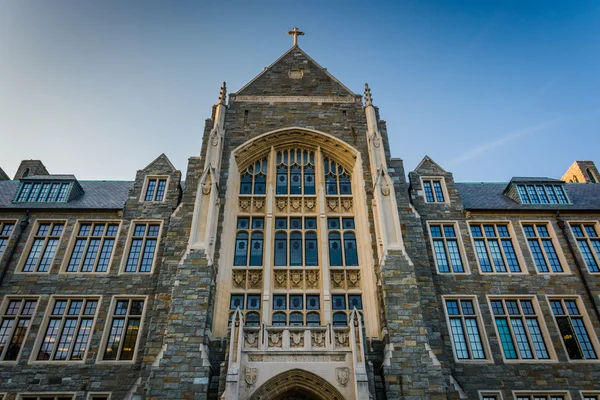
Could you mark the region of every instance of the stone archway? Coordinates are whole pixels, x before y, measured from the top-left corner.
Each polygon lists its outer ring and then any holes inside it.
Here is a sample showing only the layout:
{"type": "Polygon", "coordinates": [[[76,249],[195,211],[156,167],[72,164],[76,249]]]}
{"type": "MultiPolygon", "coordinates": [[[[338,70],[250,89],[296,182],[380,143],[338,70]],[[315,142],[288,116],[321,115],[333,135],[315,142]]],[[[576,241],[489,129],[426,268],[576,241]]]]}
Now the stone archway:
{"type": "Polygon", "coordinates": [[[285,400],[289,399],[316,400],[344,400],[344,398],[338,390],[331,384],[322,378],[316,375],[306,371],[298,369],[294,369],[282,373],[270,379],[265,383],[251,395],[250,400],[285,400]]]}

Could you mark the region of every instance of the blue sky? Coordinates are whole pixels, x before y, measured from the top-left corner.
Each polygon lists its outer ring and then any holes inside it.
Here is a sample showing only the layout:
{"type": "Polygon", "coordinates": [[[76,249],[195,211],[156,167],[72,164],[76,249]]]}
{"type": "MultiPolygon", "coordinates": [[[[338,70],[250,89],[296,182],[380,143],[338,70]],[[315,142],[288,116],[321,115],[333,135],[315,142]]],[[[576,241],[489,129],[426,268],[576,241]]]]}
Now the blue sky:
{"type": "Polygon", "coordinates": [[[291,38],[284,33],[296,25],[307,34],[300,38],[300,47],[357,94],[368,81],[382,118],[386,120],[393,157],[403,158],[407,173],[427,154],[452,173],[457,181],[507,181],[513,176],[561,176],[575,159],[592,159],[600,164],[600,22],[600,1],[390,1],[212,1],[42,1],[0,0],[0,166],[12,177],[21,159],[42,159],[51,173],[73,173],[80,179],[134,179],[135,173],[163,152],[185,173],[188,157],[199,155],[204,122],[216,101],[221,81],[227,81],[230,92],[237,90],[291,47],[291,38]]]}

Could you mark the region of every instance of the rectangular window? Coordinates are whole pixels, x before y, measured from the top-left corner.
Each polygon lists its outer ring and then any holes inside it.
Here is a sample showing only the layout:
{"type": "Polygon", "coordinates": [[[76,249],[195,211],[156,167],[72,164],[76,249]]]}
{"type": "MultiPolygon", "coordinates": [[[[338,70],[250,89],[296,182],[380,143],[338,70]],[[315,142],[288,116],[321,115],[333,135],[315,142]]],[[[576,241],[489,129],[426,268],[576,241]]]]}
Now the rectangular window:
{"type": "MultiPolygon", "coordinates": [[[[261,295],[257,294],[232,294],[230,297],[230,310],[235,310],[239,309],[245,315],[245,326],[258,326],[260,322],[261,295]]],[[[229,321],[230,323],[234,313],[232,311],[229,316],[229,321]]]]}
{"type": "Polygon", "coordinates": [[[22,272],[48,272],[52,263],[61,237],[65,226],[65,222],[39,222],[34,228],[34,234],[31,242],[30,242],[28,251],[23,254],[28,254],[22,266],[22,272]]]}
{"type": "Polygon", "coordinates": [[[600,394],[588,393],[582,393],[581,395],[583,400],[600,400],[600,394]]]}
{"type": "Polygon", "coordinates": [[[569,400],[570,396],[566,392],[550,393],[536,392],[530,393],[514,392],[516,400],[569,400]]]}
{"type": "Polygon", "coordinates": [[[453,347],[455,355],[458,360],[486,360],[487,356],[483,340],[481,318],[479,312],[476,298],[445,298],[445,309],[448,320],[448,328],[450,332],[453,347]]]}
{"type": "Polygon", "coordinates": [[[89,393],[87,399],[88,400],[110,400],[111,398],[111,393],[89,393]]]}
{"type": "Polygon", "coordinates": [[[480,267],[482,273],[508,273],[506,272],[517,273],[522,272],[519,263],[515,248],[512,241],[508,224],[485,223],[487,224],[470,224],[471,233],[480,267]]]}
{"type": "Polygon", "coordinates": [[[38,302],[38,298],[5,298],[2,304],[0,326],[0,360],[5,361],[16,361],[18,357],[33,317],[38,302]]]}
{"type": "Polygon", "coordinates": [[[8,244],[8,242],[14,230],[15,224],[13,221],[0,221],[0,258],[1,258],[8,244]]]}
{"type": "Polygon", "coordinates": [[[528,184],[526,185],[516,185],[517,190],[522,204],[571,204],[567,196],[563,184],[528,184]]]}
{"type": "Polygon", "coordinates": [[[429,224],[430,233],[436,264],[439,273],[464,273],[465,271],[458,240],[458,230],[455,224],[429,224]]]}
{"type": "Polygon", "coordinates": [[[562,273],[564,270],[553,242],[551,235],[551,229],[547,223],[536,224],[530,223],[532,224],[523,224],[523,228],[531,253],[536,265],[538,272],[543,273],[562,273]]]}
{"type": "Polygon", "coordinates": [[[146,185],[146,189],[144,197],[144,201],[163,201],[167,184],[167,177],[163,178],[147,178],[146,185]]]}
{"type": "Polygon", "coordinates": [[[597,340],[593,341],[590,332],[593,336],[593,331],[590,324],[582,303],[579,298],[549,298],[550,305],[568,355],[570,360],[581,360],[583,359],[594,360],[598,359],[597,350],[594,345],[597,340]]]}
{"type": "Polygon", "coordinates": [[[546,344],[548,340],[544,336],[542,332],[543,326],[543,320],[539,317],[541,314],[534,298],[520,299],[522,298],[494,298],[490,300],[490,304],[503,354],[506,360],[548,360],[551,358],[546,344]]]}
{"type": "Polygon", "coordinates": [[[445,202],[444,189],[442,179],[424,179],[422,180],[425,196],[426,202],[438,202],[442,203],[445,202]]]}
{"type": "Polygon", "coordinates": [[[105,361],[129,361],[133,360],[139,340],[143,317],[145,303],[145,299],[137,298],[114,298],[107,325],[107,329],[102,359],[105,361]]]}
{"type": "Polygon", "coordinates": [[[592,273],[600,273],[600,238],[598,235],[597,223],[571,223],[571,230],[577,242],[579,249],[588,269],[592,273]]]}
{"type": "Polygon", "coordinates": [[[479,394],[479,399],[482,400],[502,400],[502,397],[501,392],[497,391],[480,391],[479,394]]]}
{"type": "Polygon", "coordinates": [[[133,225],[131,241],[129,247],[128,255],[125,267],[125,272],[130,273],[147,273],[151,272],[157,251],[160,228],[160,223],[144,222],[135,222],[133,225]]]}
{"type": "Polygon", "coordinates": [[[65,272],[80,272],[84,273],[99,272],[107,272],[114,247],[119,226],[119,223],[93,222],[81,222],[76,229],[77,234],[73,246],[67,267],[65,272]]]}
{"type": "Polygon", "coordinates": [[[28,182],[21,184],[18,192],[13,202],[66,202],[72,185],[71,183],[28,182]]]}
{"type": "Polygon", "coordinates": [[[36,355],[36,361],[80,361],[84,360],[92,333],[94,321],[98,307],[99,298],[52,298],[49,310],[49,318],[41,332],[45,332],[36,355]]]}
{"type": "Polygon", "coordinates": [[[31,394],[28,393],[24,394],[18,394],[17,400],[75,400],[75,394],[67,394],[63,393],[57,394],[58,393],[53,393],[31,394]]]}

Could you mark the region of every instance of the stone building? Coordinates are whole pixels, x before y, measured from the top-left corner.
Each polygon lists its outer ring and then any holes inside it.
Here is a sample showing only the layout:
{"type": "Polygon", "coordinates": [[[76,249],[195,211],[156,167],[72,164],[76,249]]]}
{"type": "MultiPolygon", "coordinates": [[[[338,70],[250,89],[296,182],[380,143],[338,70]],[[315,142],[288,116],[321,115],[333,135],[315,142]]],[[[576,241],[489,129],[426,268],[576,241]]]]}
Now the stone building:
{"type": "Polygon", "coordinates": [[[294,46],[240,90],[227,96],[225,84],[206,124],[199,154],[190,158],[185,180],[164,154],[139,171],[132,182],[81,181],[72,175],[51,175],[39,160],[24,160],[12,180],[0,169],[0,398],[25,400],[108,399],[375,399],[600,400],[600,280],[600,175],[592,161],[576,161],[562,178],[516,177],[507,183],[455,183],[452,175],[427,156],[407,178],[401,159],[391,157],[386,126],[367,86],[363,97],[352,92],[297,46],[298,30],[293,30],[294,46]]]}

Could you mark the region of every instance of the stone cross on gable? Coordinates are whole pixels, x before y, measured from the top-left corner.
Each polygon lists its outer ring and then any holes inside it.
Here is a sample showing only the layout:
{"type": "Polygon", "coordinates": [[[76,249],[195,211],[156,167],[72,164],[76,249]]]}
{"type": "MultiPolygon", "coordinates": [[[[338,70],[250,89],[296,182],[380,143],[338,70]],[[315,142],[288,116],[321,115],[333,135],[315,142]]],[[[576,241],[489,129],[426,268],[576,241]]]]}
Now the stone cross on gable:
{"type": "Polygon", "coordinates": [[[306,33],[299,31],[300,30],[296,27],[295,26],[292,30],[287,32],[287,34],[293,36],[293,46],[297,46],[298,44],[298,36],[302,36],[306,33]]]}

